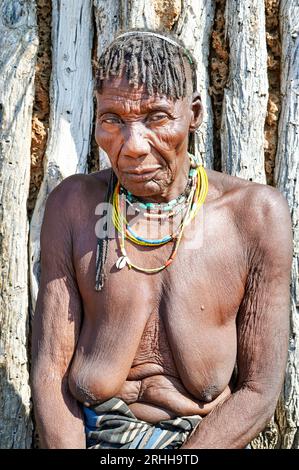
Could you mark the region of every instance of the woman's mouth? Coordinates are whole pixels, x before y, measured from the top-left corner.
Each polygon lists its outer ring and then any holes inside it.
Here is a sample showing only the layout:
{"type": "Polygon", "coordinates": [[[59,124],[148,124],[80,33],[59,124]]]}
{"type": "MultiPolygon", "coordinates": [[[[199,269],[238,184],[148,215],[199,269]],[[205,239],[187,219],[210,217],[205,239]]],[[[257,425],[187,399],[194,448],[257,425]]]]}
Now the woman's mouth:
{"type": "Polygon", "coordinates": [[[123,171],[123,176],[124,174],[125,178],[133,182],[143,182],[151,180],[159,170],[160,168],[155,167],[157,168],[139,169],[138,169],[123,171]]]}

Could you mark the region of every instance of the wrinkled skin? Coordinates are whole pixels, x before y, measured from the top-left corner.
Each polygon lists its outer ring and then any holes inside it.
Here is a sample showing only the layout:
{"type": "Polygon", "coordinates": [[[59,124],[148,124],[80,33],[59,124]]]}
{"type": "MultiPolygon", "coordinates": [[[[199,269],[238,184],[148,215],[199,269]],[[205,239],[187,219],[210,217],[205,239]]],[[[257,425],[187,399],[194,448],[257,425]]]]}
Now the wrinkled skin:
{"type": "MultiPolygon", "coordinates": [[[[170,417],[198,414],[205,417],[183,448],[242,448],[264,427],[274,410],[282,384],[287,353],[291,243],[290,217],[286,202],[277,190],[207,169],[209,189],[204,208],[186,230],[175,262],[166,270],[154,275],[149,275],[125,268],[119,271],[114,265],[120,255],[118,239],[110,240],[106,269],[107,277],[104,289],[100,292],[94,291],[96,239],[95,227],[99,217],[94,210],[104,199],[109,177],[109,170],[87,175],[75,175],[67,179],[52,192],[48,200],[42,230],[42,276],[33,328],[33,361],[32,384],[36,416],[42,445],[49,448],[86,447],[80,402],[87,406],[117,396],[125,401],[138,418],[154,423],[170,417]],[[233,381],[235,364],[239,372],[233,381]]],[[[198,94],[175,101],[165,97],[149,96],[143,88],[131,89],[123,78],[106,81],[98,100],[96,141],[107,153],[117,177],[129,191],[149,201],[164,202],[175,198],[185,187],[189,166],[187,153],[188,135],[200,125],[202,118],[201,100],[198,94]]],[[[158,248],[142,248],[126,242],[127,253],[137,265],[149,267],[162,265],[171,253],[170,243],[158,248]]],[[[146,233],[147,225],[141,221],[137,231],[146,233]]],[[[161,234],[168,230],[162,223],[161,234]]]]}

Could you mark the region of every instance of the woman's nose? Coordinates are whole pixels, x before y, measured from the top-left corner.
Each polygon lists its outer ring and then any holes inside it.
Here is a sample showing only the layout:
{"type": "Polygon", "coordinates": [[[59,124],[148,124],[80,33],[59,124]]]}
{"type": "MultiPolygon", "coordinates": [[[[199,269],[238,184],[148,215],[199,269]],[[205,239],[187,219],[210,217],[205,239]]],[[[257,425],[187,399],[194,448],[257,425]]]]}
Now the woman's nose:
{"type": "Polygon", "coordinates": [[[122,149],[121,154],[126,157],[137,158],[148,155],[151,151],[151,147],[147,138],[146,134],[146,130],[141,123],[135,123],[125,127],[123,133],[124,143],[122,149]]]}

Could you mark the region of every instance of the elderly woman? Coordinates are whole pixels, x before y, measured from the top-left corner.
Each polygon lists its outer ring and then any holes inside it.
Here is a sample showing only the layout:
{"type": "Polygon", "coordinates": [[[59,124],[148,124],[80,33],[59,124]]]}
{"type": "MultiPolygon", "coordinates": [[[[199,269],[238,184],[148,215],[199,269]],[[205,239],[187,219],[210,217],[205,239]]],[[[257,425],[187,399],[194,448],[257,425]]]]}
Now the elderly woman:
{"type": "Polygon", "coordinates": [[[109,157],[112,168],[88,175],[73,175],[62,182],[48,197],[41,237],[42,275],[33,328],[32,384],[36,418],[42,446],[53,448],[244,448],[263,428],[273,413],[281,388],[286,364],[289,318],[289,287],[291,260],[291,231],[289,211],[285,199],[276,189],[204,168],[188,151],[189,134],[197,130],[202,120],[202,103],[196,88],[196,64],[191,54],[177,38],[150,31],[129,31],[118,36],[101,56],[97,68],[96,94],[97,98],[96,141],[109,157]]]}

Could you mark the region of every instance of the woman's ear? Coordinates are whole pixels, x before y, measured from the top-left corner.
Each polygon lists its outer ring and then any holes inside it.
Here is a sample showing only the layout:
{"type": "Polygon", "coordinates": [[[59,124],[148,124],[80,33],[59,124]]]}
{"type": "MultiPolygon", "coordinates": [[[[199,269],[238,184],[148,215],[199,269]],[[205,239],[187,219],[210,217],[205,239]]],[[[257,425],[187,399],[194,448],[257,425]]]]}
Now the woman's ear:
{"type": "Polygon", "coordinates": [[[194,92],[193,94],[191,106],[192,113],[192,117],[190,123],[189,130],[190,132],[194,132],[201,124],[203,119],[203,109],[201,99],[199,92],[194,92]]]}

